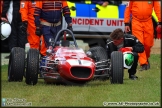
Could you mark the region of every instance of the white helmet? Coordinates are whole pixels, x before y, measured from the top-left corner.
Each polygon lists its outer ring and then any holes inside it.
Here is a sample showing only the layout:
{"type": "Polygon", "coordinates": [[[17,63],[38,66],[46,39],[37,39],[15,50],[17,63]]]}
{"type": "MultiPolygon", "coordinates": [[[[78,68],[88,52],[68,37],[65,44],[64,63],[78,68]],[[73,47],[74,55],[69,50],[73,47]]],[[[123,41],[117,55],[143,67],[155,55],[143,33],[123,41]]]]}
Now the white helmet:
{"type": "Polygon", "coordinates": [[[130,69],[132,66],[134,62],[134,56],[132,52],[124,52],[123,54],[124,68],[130,69]]]}
{"type": "Polygon", "coordinates": [[[8,38],[11,33],[11,26],[9,22],[5,21],[1,21],[1,27],[0,25],[1,33],[1,40],[6,40],[4,39],[8,38]]]}

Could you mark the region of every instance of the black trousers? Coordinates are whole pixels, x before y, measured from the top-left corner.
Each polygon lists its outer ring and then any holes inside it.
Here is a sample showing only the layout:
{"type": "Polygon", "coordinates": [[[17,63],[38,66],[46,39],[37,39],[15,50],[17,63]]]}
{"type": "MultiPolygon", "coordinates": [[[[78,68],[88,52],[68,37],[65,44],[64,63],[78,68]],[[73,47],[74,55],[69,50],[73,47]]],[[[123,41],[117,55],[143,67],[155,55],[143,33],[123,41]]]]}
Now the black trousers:
{"type": "Polygon", "coordinates": [[[19,8],[13,8],[13,18],[11,24],[11,30],[12,30],[8,40],[9,50],[12,51],[10,50],[14,47],[20,47],[25,49],[25,45],[27,42],[27,38],[26,34],[23,34],[20,29],[20,25],[22,24],[21,18],[21,14],[19,12],[19,8]]]}
{"type": "Polygon", "coordinates": [[[133,51],[134,58],[134,62],[131,68],[129,69],[128,70],[129,75],[133,75],[136,74],[136,70],[138,65],[138,53],[134,52],[133,51]]]}

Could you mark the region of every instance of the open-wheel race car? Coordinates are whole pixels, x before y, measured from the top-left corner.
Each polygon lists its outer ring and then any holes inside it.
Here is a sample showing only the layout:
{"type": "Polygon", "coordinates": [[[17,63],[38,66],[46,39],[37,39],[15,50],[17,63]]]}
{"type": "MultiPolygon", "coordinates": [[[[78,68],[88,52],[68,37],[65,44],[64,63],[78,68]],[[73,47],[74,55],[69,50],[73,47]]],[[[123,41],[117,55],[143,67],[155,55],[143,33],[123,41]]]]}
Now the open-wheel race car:
{"type": "Polygon", "coordinates": [[[73,34],[70,30],[66,29],[63,29],[59,31],[54,40],[50,39],[51,46],[52,46],[50,50],[48,48],[47,52],[47,56],[44,58],[39,57],[39,50],[30,48],[28,52],[27,53],[27,57],[26,57],[24,49],[17,47],[13,48],[10,55],[8,70],[8,81],[23,81],[23,76],[25,79],[26,84],[31,85],[36,85],[38,81],[38,79],[44,79],[45,82],[50,83],[62,83],[75,85],[80,84],[85,84],[85,83],[97,78],[106,79],[110,79],[111,84],[122,84],[123,82],[124,70],[124,66],[125,62],[127,62],[123,53],[119,51],[115,51],[111,53],[111,59],[108,59],[106,51],[103,47],[98,46],[90,48],[86,53],[85,53],[83,49],[79,48],[78,47],[77,43],[73,34]],[[72,35],[73,41],[68,41],[64,36],[64,39],[59,41],[58,40],[62,32],[66,32],[72,35]]]}

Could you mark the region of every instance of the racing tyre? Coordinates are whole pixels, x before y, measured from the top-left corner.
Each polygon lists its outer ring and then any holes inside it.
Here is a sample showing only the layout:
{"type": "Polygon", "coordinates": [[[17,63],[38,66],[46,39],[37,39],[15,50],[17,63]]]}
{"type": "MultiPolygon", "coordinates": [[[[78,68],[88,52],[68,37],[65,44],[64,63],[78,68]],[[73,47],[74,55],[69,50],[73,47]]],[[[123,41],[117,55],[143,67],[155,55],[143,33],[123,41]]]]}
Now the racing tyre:
{"type": "Polygon", "coordinates": [[[38,79],[39,65],[39,51],[36,49],[29,49],[28,53],[27,54],[27,62],[26,73],[25,77],[26,75],[26,81],[25,79],[26,84],[30,85],[34,85],[37,84],[38,79]]]}
{"type": "MultiPolygon", "coordinates": [[[[107,60],[108,58],[107,54],[104,48],[100,46],[95,46],[97,47],[93,47],[88,50],[91,52],[92,52],[93,57],[96,63],[97,62],[103,60],[107,60]]],[[[104,72],[105,74],[105,71],[108,71],[106,70],[102,71],[97,71],[96,70],[95,75],[102,75],[103,73],[104,72]]],[[[96,78],[99,79],[103,80],[107,79],[107,76],[100,76],[96,78]]],[[[97,69],[108,68],[106,67],[98,67],[97,69]]],[[[98,65],[106,65],[106,63],[101,63],[98,65]]]]}
{"type": "Polygon", "coordinates": [[[110,78],[110,82],[113,84],[122,84],[123,82],[123,78],[124,70],[123,65],[124,67],[123,60],[123,53],[118,51],[115,51],[111,53],[111,63],[110,78]]]}
{"type": "Polygon", "coordinates": [[[23,77],[25,69],[25,50],[23,48],[17,47],[13,47],[15,48],[12,48],[10,55],[8,69],[8,81],[10,82],[15,81],[19,81],[20,83],[23,79],[23,77]]]}

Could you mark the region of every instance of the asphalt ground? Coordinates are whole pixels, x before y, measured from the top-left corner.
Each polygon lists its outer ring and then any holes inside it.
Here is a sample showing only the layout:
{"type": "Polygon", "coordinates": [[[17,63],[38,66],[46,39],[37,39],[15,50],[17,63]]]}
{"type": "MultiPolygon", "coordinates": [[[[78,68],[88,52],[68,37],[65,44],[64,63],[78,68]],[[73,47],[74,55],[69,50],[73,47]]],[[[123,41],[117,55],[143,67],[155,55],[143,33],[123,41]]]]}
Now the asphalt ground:
{"type": "MultiPolygon", "coordinates": [[[[156,39],[155,41],[154,39],[154,46],[152,47],[151,54],[161,54],[161,40],[156,39]]],[[[1,66],[9,63],[9,59],[5,59],[5,57],[9,55],[9,53],[1,53],[1,66]]],[[[78,45],[81,49],[82,47],[84,51],[86,51],[90,48],[89,47],[87,43],[83,43],[83,41],[81,40],[77,40],[78,45]]],[[[28,44],[27,46],[26,44],[26,51],[25,49],[26,53],[29,48],[28,44]]]]}

